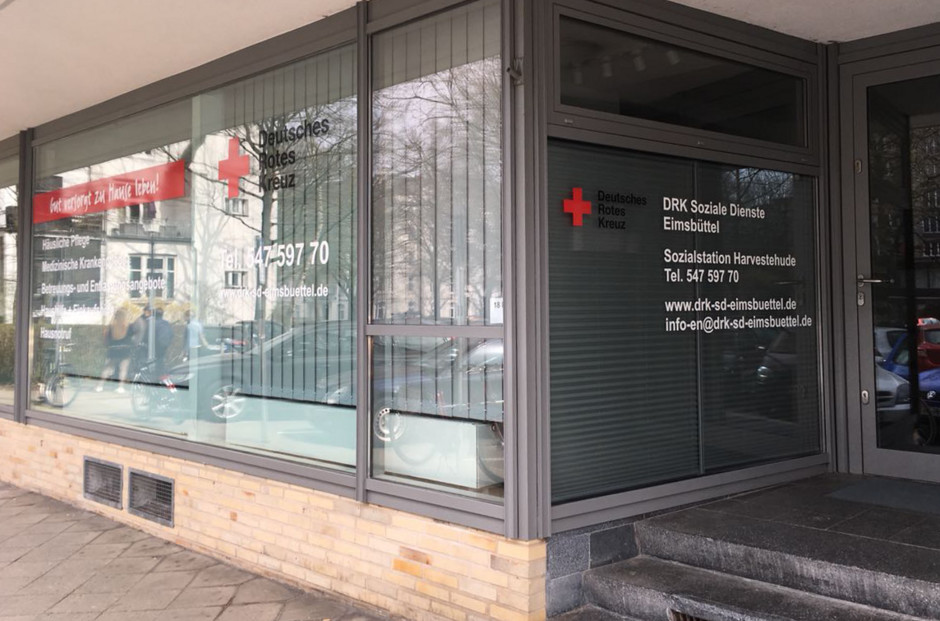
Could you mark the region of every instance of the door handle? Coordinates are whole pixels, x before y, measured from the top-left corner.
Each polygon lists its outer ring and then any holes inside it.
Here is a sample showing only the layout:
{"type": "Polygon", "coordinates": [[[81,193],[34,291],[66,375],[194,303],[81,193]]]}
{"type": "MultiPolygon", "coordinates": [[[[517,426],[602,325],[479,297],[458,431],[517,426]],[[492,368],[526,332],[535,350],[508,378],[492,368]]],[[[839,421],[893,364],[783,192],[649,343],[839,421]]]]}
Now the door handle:
{"type": "Polygon", "coordinates": [[[865,284],[893,284],[895,279],[887,279],[865,278],[864,275],[859,274],[857,278],[857,283],[860,288],[865,284]]]}

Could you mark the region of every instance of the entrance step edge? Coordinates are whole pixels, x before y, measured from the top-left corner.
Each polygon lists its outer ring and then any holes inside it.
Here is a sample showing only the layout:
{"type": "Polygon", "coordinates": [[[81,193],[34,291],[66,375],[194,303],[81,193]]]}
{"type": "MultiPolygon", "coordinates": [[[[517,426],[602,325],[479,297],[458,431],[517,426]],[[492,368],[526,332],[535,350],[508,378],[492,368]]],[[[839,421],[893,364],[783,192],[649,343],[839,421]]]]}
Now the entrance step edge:
{"type": "Polygon", "coordinates": [[[709,621],[885,621],[926,621],[926,617],[913,616],[822,596],[646,556],[639,557],[586,572],[582,581],[586,602],[623,616],[648,621],[670,621],[670,611],[709,621]]]}
{"type": "Polygon", "coordinates": [[[549,621],[643,621],[630,617],[626,617],[592,605],[586,605],[571,611],[550,618],[549,621]]]}
{"type": "Polygon", "coordinates": [[[637,543],[642,554],[833,598],[926,618],[936,618],[940,605],[940,551],[927,548],[700,509],[691,509],[652,518],[635,524],[637,543]]]}

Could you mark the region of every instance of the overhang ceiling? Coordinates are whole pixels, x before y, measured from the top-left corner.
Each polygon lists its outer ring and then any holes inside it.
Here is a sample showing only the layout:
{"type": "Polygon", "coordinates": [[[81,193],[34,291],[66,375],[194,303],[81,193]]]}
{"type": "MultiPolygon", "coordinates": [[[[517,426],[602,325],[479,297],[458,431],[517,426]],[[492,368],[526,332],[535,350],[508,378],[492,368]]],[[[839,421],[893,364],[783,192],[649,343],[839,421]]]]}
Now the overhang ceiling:
{"type": "Polygon", "coordinates": [[[197,66],[320,19],[354,5],[356,0],[0,0],[0,140],[22,129],[38,125],[197,66]]]}
{"type": "MultiPolygon", "coordinates": [[[[354,5],[354,0],[205,0],[0,0],[0,139],[13,135],[20,129],[35,126],[197,66],[354,5]]],[[[815,41],[846,41],[934,22],[940,20],[939,0],[789,0],[781,3],[764,0],[677,0],[683,4],[815,41]]]]}
{"type": "Polygon", "coordinates": [[[753,24],[801,38],[819,42],[844,42],[906,29],[940,21],[940,2],[936,0],[789,0],[772,2],[767,0],[672,0],[678,3],[753,24]]]}

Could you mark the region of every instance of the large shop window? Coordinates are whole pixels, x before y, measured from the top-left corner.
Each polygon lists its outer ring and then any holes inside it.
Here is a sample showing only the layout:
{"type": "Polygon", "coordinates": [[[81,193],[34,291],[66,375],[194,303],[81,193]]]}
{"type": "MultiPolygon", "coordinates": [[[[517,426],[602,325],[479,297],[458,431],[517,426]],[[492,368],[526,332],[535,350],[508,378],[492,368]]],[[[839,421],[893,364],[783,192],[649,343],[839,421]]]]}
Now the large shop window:
{"type": "Polygon", "coordinates": [[[38,147],[32,217],[34,222],[31,365],[32,407],[99,422],[134,427],[195,441],[348,468],[355,466],[356,330],[356,56],[353,48],[343,48],[180,102],[38,147]]]}
{"type": "Polygon", "coordinates": [[[502,270],[501,254],[502,102],[500,44],[500,3],[487,0],[375,36],[373,54],[372,134],[373,138],[372,289],[371,323],[386,326],[420,326],[434,330],[431,336],[372,338],[373,476],[490,498],[502,498],[503,413],[502,270]],[[449,334],[456,327],[493,327],[492,338],[465,338],[449,334]]]}
{"type": "Polygon", "coordinates": [[[17,284],[17,221],[19,158],[0,159],[0,404],[10,406],[14,405],[14,352],[15,348],[14,327],[14,314],[17,284]]]}
{"type": "Polygon", "coordinates": [[[562,104],[620,116],[638,118],[795,146],[806,146],[805,87],[803,78],[731,60],[688,48],[669,44],[563,16],[560,21],[560,95],[562,104]]]}
{"type": "Polygon", "coordinates": [[[549,215],[550,366],[552,497],[556,504],[778,460],[814,454],[820,450],[814,241],[815,179],[784,172],[676,158],[555,141],[549,147],[549,215]]]}

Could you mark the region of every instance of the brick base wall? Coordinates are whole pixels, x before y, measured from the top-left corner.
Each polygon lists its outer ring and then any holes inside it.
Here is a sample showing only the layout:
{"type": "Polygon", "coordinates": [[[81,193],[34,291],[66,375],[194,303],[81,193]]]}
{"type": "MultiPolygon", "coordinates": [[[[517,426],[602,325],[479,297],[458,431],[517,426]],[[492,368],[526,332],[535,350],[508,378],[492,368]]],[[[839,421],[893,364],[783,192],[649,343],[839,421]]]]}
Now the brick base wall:
{"type": "Polygon", "coordinates": [[[313,490],[185,460],[0,420],[0,480],[68,502],[250,570],[301,586],[328,590],[414,620],[536,620],[545,618],[546,545],[543,541],[523,542],[313,490]],[[83,459],[86,455],[175,480],[175,527],[168,528],[83,498],[83,459]]]}

